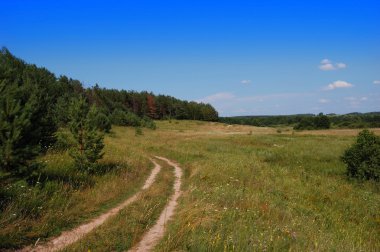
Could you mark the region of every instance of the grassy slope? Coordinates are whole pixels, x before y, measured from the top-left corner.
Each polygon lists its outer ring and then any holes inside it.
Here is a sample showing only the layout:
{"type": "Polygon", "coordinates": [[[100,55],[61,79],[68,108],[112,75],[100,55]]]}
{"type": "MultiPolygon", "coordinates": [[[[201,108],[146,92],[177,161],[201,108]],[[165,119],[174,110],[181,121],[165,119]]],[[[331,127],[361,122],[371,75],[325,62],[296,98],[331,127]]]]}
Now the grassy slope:
{"type": "MultiPolygon", "coordinates": [[[[288,129],[283,129],[280,135],[275,129],[244,126],[230,126],[214,123],[184,121],[158,122],[158,131],[144,130],[144,135],[135,137],[133,129],[114,127],[115,137],[107,139],[108,146],[106,161],[111,162],[118,161],[130,163],[130,172],[146,174],[147,161],[141,157],[152,155],[161,155],[178,161],[184,169],[184,192],[175,218],[169,226],[169,232],[156,249],[161,250],[189,250],[193,251],[216,250],[235,250],[239,251],[292,249],[297,250],[363,250],[370,251],[380,247],[380,187],[368,181],[362,184],[346,180],[344,167],[339,158],[343,152],[354,140],[355,130],[349,132],[337,131],[317,131],[308,136],[303,132],[293,132],[288,129]]],[[[78,217],[72,217],[80,220],[82,215],[93,212],[106,202],[116,197],[122,197],[122,191],[132,190],[122,184],[120,176],[111,174],[99,177],[95,189],[78,191],[78,198],[85,201],[85,213],[77,212],[78,217]],[[114,188],[117,193],[109,195],[107,187],[114,188]],[[95,200],[100,195],[105,195],[101,201],[95,200]]],[[[122,227],[114,222],[117,227],[108,235],[112,242],[119,232],[128,234],[128,222],[122,227]]],[[[121,214],[118,218],[125,216],[134,216],[130,223],[139,223],[132,220],[140,217],[131,210],[121,214]]],[[[100,235],[107,234],[112,222],[98,231],[100,235]]],[[[78,199],[72,206],[79,212],[81,203],[78,199]]],[[[56,215],[56,221],[63,223],[64,219],[56,215]]],[[[119,240],[124,245],[128,243],[128,238],[119,240]]],[[[102,246],[108,247],[106,240],[102,246]]],[[[16,228],[7,231],[15,232],[16,228]]]]}

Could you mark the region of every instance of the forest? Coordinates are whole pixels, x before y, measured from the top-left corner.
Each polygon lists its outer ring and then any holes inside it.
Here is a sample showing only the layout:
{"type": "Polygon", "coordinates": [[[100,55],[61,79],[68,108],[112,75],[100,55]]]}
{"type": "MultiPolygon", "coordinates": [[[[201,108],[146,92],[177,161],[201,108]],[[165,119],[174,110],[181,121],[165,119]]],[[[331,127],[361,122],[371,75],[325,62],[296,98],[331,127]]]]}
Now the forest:
{"type": "Polygon", "coordinates": [[[219,122],[231,124],[238,124],[264,127],[281,126],[290,126],[300,130],[305,129],[317,129],[340,128],[349,128],[353,129],[358,128],[373,128],[380,127],[380,112],[371,112],[367,113],[352,113],[340,115],[336,114],[328,114],[324,115],[320,113],[319,115],[309,114],[283,115],[271,116],[248,116],[226,117],[220,117],[219,122]]]}
{"type": "Polygon", "coordinates": [[[52,148],[67,148],[71,144],[77,146],[76,150],[70,153],[79,168],[92,169],[90,164],[94,164],[102,155],[104,133],[109,133],[112,125],[125,126],[131,126],[136,128],[136,134],[142,134],[141,127],[153,129],[157,128],[154,120],[165,119],[185,119],[209,121],[217,121],[219,113],[209,104],[184,101],[165,95],[156,95],[152,93],[101,88],[98,84],[86,88],[80,81],[64,76],[57,77],[47,69],[26,62],[16,57],[6,48],[2,48],[0,52],[0,178],[4,181],[8,177],[16,177],[23,178],[32,176],[32,172],[36,169],[32,160],[52,148]],[[67,134],[69,130],[72,134],[67,134]]]}

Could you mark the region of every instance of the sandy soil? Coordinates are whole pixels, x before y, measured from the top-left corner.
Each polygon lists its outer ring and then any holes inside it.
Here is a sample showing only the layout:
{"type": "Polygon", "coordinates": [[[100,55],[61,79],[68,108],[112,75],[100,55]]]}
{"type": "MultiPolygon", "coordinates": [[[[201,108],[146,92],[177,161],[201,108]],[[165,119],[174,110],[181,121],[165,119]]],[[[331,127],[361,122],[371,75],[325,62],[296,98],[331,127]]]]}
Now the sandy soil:
{"type": "Polygon", "coordinates": [[[177,201],[181,194],[181,184],[182,170],[179,165],[165,158],[156,156],[156,158],[166,161],[170,166],[174,167],[174,171],[176,179],[173,186],[174,188],[174,192],[166,206],[162,212],[158,220],[154,226],[146,233],[144,235],[141,240],[136,246],[129,250],[131,252],[140,252],[151,251],[162,237],[163,237],[167,223],[171,218],[174,214],[175,209],[177,205],[177,201]]]}
{"type": "Polygon", "coordinates": [[[94,219],[88,223],[86,223],[72,230],[67,231],[63,232],[60,236],[55,238],[44,244],[32,246],[29,246],[18,251],[26,252],[27,251],[39,251],[43,252],[52,251],[56,251],[62,249],[67,246],[77,241],[94,229],[99,226],[103,224],[107,219],[115,215],[122,209],[137,200],[141,193],[152,185],[155,180],[156,176],[161,170],[161,166],[155,162],[156,161],[151,160],[155,166],[150,175],[145,182],[141,190],[114,208],[94,219]]]}

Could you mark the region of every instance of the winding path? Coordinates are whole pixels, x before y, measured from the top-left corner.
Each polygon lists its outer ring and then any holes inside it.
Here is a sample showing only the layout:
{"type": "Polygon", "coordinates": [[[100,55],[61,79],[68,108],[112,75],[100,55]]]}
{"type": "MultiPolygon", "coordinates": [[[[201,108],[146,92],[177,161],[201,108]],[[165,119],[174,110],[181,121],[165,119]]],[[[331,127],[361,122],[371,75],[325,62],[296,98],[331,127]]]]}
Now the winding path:
{"type": "Polygon", "coordinates": [[[151,159],[155,166],[152,170],[150,175],[145,182],[141,190],[114,208],[96,218],[91,221],[80,226],[72,230],[62,232],[62,234],[46,243],[36,246],[29,246],[17,251],[22,252],[27,252],[36,251],[47,252],[60,250],[73,243],[77,241],[94,229],[102,224],[109,218],[116,215],[119,211],[137,200],[140,195],[142,191],[148,189],[152,185],[155,180],[156,176],[161,170],[161,166],[151,159]]]}
{"type": "Polygon", "coordinates": [[[177,205],[177,201],[181,194],[181,184],[182,170],[179,165],[167,159],[162,157],[156,156],[156,158],[167,162],[170,166],[174,167],[175,181],[173,186],[174,192],[169,201],[164,209],[161,213],[159,218],[155,225],[142,237],[142,239],[136,246],[129,250],[129,252],[140,252],[151,251],[162,237],[164,236],[165,228],[167,223],[171,218],[174,214],[174,211],[177,205]]]}

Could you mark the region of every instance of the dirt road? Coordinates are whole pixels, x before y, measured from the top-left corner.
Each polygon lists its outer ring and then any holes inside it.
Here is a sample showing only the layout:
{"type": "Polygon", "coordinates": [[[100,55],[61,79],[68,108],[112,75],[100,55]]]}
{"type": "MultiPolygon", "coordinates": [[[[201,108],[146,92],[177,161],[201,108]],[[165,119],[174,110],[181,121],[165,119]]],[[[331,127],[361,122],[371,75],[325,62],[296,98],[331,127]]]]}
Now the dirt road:
{"type": "Polygon", "coordinates": [[[142,252],[151,251],[162,237],[164,236],[165,228],[168,222],[174,214],[175,209],[177,205],[177,201],[181,194],[181,186],[182,170],[179,165],[165,158],[156,156],[156,158],[160,159],[166,162],[171,166],[174,167],[175,181],[173,186],[174,192],[169,201],[164,209],[161,213],[159,218],[155,225],[144,235],[139,243],[133,248],[128,251],[130,252],[142,252]]]}
{"type": "Polygon", "coordinates": [[[99,226],[103,224],[109,218],[116,215],[119,211],[137,200],[140,195],[142,191],[148,189],[152,185],[155,180],[156,176],[161,170],[161,166],[153,160],[151,160],[155,165],[150,175],[145,182],[141,190],[120,204],[114,208],[87,223],[84,224],[72,230],[66,231],[59,236],[55,238],[44,244],[39,245],[35,246],[29,246],[17,251],[23,252],[38,251],[45,252],[56,251],[62,249],[71,244],[77,241],[94,229],[99,226]]]}

